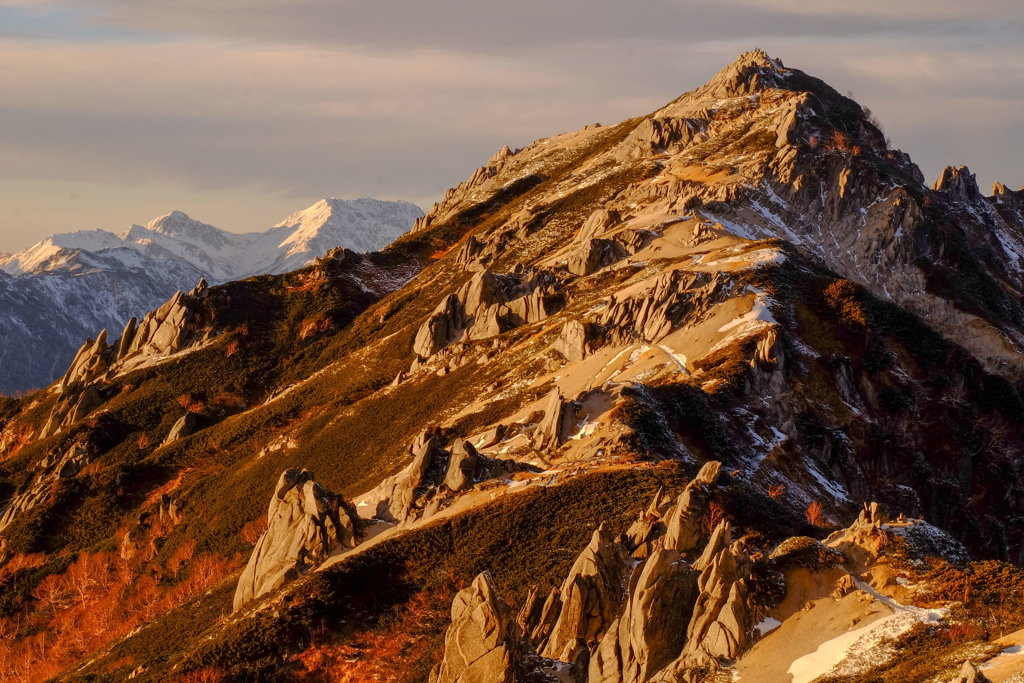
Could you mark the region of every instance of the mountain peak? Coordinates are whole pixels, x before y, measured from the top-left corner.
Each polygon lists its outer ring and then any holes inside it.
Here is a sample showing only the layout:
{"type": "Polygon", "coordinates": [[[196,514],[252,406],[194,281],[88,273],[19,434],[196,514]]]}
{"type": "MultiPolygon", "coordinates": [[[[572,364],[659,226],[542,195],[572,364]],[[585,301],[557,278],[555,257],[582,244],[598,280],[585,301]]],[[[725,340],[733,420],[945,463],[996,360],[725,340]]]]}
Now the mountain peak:
{"type": "Polygon", "coordinates": [[[769,89],[774,89],[782,86],[785,78],[792,72],[785,68],[781,60],[770,56],[764,50],[756,49],[741,54],[731,63],[723,68],[709,81],[697,91],[700,95],[727,98],[753,94],[769,89]]]}
{"type": "Polygon", "coordinates": [[[392,202],[368,198],[348,200],[333,197],[322,199],[306,209],[294,213],[275,227],[288,229],[293,232],[280,244],[288,247],[288,257],[307,253],[318,255],[335,246],[343,244],[358,251],[375,249],[390,243],[408,230],[413,220],[423,215],[422,209],[408,202],[392,202]]]}
{"type": "Polygon", "coordinates": [[[965,201],[973,201],[979,199],[981,195],[975,176],[968,167],[962,165],[956,167],[948,166],[944,169],[940,177],[933,186],[934,190],[965,201]]]}
{"type": "Polygon", "coordinates": [[[174,210],[169,213],[154,219],[145,226],[148,230],[170,236],[195,238],[211,232],[222,232],[217,228],[193,219],[187,214],[179,210],[174,210]]]}
{"type": "Polygon", "coordinates": [[[762,74],[769,73],[781,76],[788,75],[789,71],[785,67],[781,59],[772,57],[765,51],[759,48],[742,53],[731,63],[722,69],[719,73],[735,70],[744,71],[756,71],[762,74]]]}

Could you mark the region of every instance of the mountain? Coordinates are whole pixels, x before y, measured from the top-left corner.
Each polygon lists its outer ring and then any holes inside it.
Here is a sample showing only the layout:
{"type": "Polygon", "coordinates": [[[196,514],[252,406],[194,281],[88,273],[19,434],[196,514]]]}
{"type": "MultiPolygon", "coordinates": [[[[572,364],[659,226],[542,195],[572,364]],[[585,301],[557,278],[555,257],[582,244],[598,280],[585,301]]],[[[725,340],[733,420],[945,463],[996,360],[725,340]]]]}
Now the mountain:
{"type": "Polygon", "coordinates": [[[379,249],[402,235],[423,211],[409,202],[368,199],[345,200],[332,198],[322,200],[307,209],[293,214],[272,228],[263,232],[231,233],[193,219],[179,210],[155,219],[145,226],[134,225],[120,235],[101,230],[83,231],[54,235],[27,249],[7,257],[0,268],[12,275],[37,274],[64,269],[66,260],[76,251],[96,252],[120,248],[130,249],[152,258],[186,263],[203,272],[214,283],[265,273],[283,273],[305,265],[331,248],[338,246],[364,251],[379,249]]]}
{"type": "Polygon", "coordinates": [[[65,371],[82,340],[105,328],[118,329],[126,321],[165,299],[171,292],[192,287],[206,274],[190,265],[179,261],[154,259],[124,247],[96,252],[74,251],[63,254],[60,266],[40,275],[14,277],[0,271],[0,369],[0,392],[9,393],[47,385],[65,371]]]}
{"type": "Polygon", "coordinates": [[[81,340],[103,328],[120,329],[132,316],[140,316],[178,290],[188,290],[202,279],[215,283],[267,273],[282,273],[303,266],[337,245],[362,251],[382,248],[408,230],[422,211],[412,203],[361,199],[354,200],[324,199],[264,232],[240,234],[227,232],[195,220],[177,210],[141,226],[134,225],[120,235],[98,230],[53,235],[26,250],[0,258],[0,275],[0,334],[4,344],[0,355],[0,392],[9,393],[48,385],[71,360],[81,340]]]}
{"type": "Polygon", "coordinates": [[[822,82],[755,50],[657,112],[610,126],[596,125],[499,152],[416,222],[415,229],[376,253],[335,249],[310,266],[178,294],[119,334],[86,340],[58,383],[0,408],[0,626],[9,644],[0,654],[0,675],[11,679],[521,681],[1006,681],[1024,675],[1024,524],[1024,418],[1018,345],[1020,194],[1002,189],[985,198],[966,169],[952,167],[932,189],[860,106],[822,82]]]}

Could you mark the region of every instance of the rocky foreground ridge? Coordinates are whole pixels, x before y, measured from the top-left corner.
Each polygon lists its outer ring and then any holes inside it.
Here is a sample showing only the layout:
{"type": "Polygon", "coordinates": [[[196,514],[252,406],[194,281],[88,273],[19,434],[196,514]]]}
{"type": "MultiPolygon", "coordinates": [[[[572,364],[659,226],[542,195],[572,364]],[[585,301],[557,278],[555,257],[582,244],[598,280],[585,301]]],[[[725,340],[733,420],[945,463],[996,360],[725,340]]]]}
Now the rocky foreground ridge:
{"type": "Polygon", "coordinates": [[[596,125],[497,154],[388,248],[364,255],[341,249],[303,270],[203,288],[176,297],[113,339],[87,342],[61,381],[24,399],[0,401],[0,629],[11,634],[0,676],[156,680],[572,680],[945,681],[974,672],[998,682],[1019,675],[1024,551],[1024,406],[1020,391],[1018,244],[1022,217],[1011,190],[982,197],[965,169],[953,169],[932,189],[855,102],[761,52],[752,52],[657,112],[613,126],[596,125]],[[104,579],[82,584],[83,567],[104,579]]]}
{"type": "MultiPolygon", "coordinates": [[[[733,540],[730,524],[723,520],[708,534],[705,527],[709,490],[715,486],[722,463],[709,462],[675,500],[661,501],[661,491],[626,532],[615,537],[599,527],[563,582],[545,599],[533,590],[516,617],[496,593],[489,573],[482,573],[454,599],[442,663],[432,671],[430,681],[561,681],[622,682],[703,680],[724,667],[735,667],[732,679],[773,680],[809,680],[842,668],[849,653],[823,665],[812,656],[792,661],[784,672],[778,661],[762,656],[777,641],[806,639],[807,627],[798,623],[802,614],[816,608],[842,613],[851,605],[870,607],[850,623],[867,631],[853,646],[865,648],[888,619],[888,637],[943,618],[943,611],[906,607],[895,599],[888,555],[898,546],[912,555],[935,551],[905,539],[924,535],[956,552],[956,542],[920,520],[889,520],[876,504],[868,505],[851,527],[836,532],[822,543],[806,537],[789,538],[767,556],[750,557],[745,538],[733,540]],[[796,595],[801,611],[794,613],[796,595]]],[[[884,665],[891,652],[874,657],[872,664],[884,665]]]]}

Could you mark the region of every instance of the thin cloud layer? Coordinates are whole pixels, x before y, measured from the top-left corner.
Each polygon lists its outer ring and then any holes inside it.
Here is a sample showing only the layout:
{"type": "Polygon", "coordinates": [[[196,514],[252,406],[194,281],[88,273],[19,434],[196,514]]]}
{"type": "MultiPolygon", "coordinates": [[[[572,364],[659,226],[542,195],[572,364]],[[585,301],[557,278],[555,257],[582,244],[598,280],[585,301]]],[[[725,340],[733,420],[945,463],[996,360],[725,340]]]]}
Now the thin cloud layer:
{"type": "Polygon", "coordinates": [[[877,114],[895,143],[910,152],[930,178],[948,163],[968,163],[985,183],[998,178],[1015,187],[1024,183],[1017,132],[1024,123],[1024,7],[1001,0],[975,2],[819,2],[809,9],[794,0],[713,2],[468,2],[464,0],[367,2],[239,0],[142,2],[123,0],[0,2],[15,30],[0,31],[0,183],[19,192],[0,192],[0,249],[20,248],[47,232],[75,227],[124,227],[97,224],[98,199],[70,203],[65,221],[55,207],[34,212],[33,186],[64,196],[102,187],[105,198],[124,188],[125,221],[142,222],[170,208],[212,210],[223,197],[220,226],[238,230],[259,229],[323,196],[380,196],[428,204],[506,143],[514,147],[596,121],[608,123],[649,111],[701,83],[740,52],[758,46],[852,94],[877,114]],[[158,187],[167,200],[151,201],[158,187]]]}

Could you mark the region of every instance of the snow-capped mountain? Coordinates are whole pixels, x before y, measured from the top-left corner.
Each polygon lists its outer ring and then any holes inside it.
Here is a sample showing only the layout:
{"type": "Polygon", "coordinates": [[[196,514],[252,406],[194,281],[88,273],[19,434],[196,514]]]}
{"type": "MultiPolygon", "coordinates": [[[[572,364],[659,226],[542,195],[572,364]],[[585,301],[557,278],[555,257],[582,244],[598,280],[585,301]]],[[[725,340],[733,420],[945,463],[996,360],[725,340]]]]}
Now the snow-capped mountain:
{"type": "Polygon", "coordinates": [[[12,275],[35,274],[63,269],[74,251],[97,253],[112,249],[127,248],[152,258],[174,260],[190,264],[202,271],[209,280],[218,282],[266,273],[280,274],[302,266],[337,245],[359,251],[375,250],[385,246],[410,229],[415,219],[423,215],[419,207],[408,202],[379,200],[368,198],[349,200],[329,198],[295,213],[269,230],[241,234],[228,232],[193,219],[181,211],[175,211],[155,219],[145,226],[134,225],[119,235],[103,230],[92,230],[53,235],[27,249],[0,260],[0,268],[12,275]]]}
{"type": "Polygon", "coordinates": [[[144,314],[178,290],[191,289],[202,278],[215,283],[266,273],[279,274],[301,267],[337,245],[361,252],[382,248],[410,229],[423,212],[410,202],[369,199],[344,200],[331,198],[296,213],[266,231],[241,234],[228,232],[194,219],[177,210],[143,225],[134,225],[119,235],[102,229],[52,235],[33,246],[15,254],[0,253],[0,392],[8,393],[48,385],[66,367],[83,340],[104,328],[119,331],[130,317],[144,314]]]}

